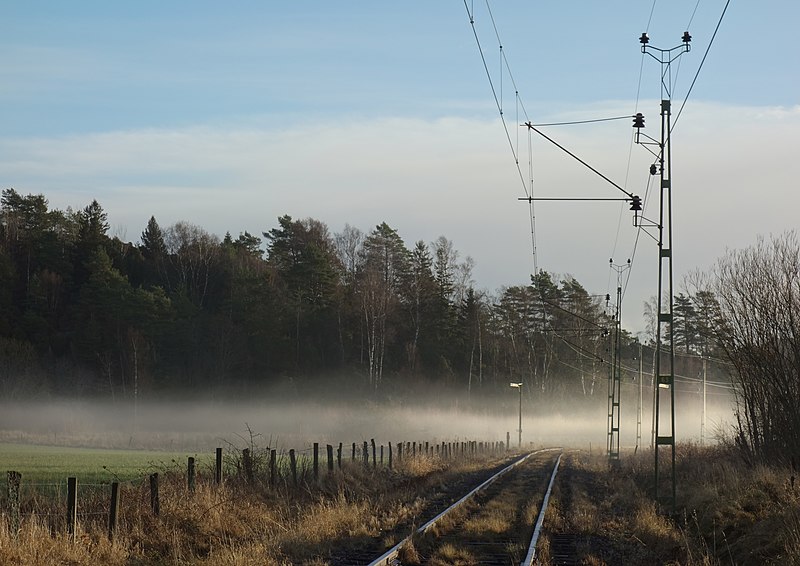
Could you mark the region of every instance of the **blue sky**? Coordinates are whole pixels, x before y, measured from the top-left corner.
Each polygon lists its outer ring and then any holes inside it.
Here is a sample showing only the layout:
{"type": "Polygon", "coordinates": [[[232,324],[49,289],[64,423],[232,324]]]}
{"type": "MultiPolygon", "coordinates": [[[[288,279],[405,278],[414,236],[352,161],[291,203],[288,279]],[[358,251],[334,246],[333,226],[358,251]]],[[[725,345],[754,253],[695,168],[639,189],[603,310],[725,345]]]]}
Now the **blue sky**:
{"type": "MultiPolygon", "coordinates": [[[[46,195],[54,208],[83,207],[95,197],[106,208],[115,234],[135,242],[152,214],[165,226],[184,219],[217,234],[268,231],[282,214],[323,219],[335,233],[349,223],[366,231],[385,220],[409,242],[447,236],[461,253],[475,258],[475,285],[493,291],[502,285],[525,283],[531,268],[528,208],[516,200],[523,192],[462,0],[396,2],[57,2],[9,2],[1,4],[0,80],[0,186],[46,195]]],[[[758,235],[794,228],[800,198],[791,169],[800,140],[800,51],[794,37],[800,4],[792,0],[732,2],[673,136],[677,279],[694,269],[707,267],[729,247],[749,246],[758,235]]],[[[647,28],[654,46],[674,47],[691,19],[692,51],[680,58],[674,95],[676,106],[683,100],[722,11],[724,0],[527,2],[489,2],[527,116],[535,122],[628,115],[636,108],[645,113],[650,134],[658,133],[658,65],[640,54],[638,36],[647,28]]],[[[609,289],[608,257],[621,263],[632,253],[635,234],[623,205],[540,204],[536,208],[538,266],[559,274],[572,274],[596,293],[609,289]]],[[[644,192],[649,154],[632,144],[629,121],[551,129],[549,133],[634,193],[644,192]]],[[[533,141],[534,193],[544,196],[582,195],[615,196],[613,190],[539,139],[533,141]]],[[[496,86],[502,77],[504,113],[516,138],[513,89],[499,65],[499,47],[484,1],[467,1],[496,86]]],[[[655,293],[655,246],[640,244],[629,291],[629,324],[638,325],[641,300],[655,293]]]]}

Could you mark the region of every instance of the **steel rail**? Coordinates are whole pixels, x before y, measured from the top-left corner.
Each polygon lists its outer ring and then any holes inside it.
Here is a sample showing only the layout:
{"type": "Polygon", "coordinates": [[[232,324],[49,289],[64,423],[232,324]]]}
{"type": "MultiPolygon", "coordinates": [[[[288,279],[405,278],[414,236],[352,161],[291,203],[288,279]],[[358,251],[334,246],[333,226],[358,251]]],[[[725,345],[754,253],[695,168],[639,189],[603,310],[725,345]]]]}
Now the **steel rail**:
{"type": "Polygon", "coordinates": [[[375,560],[369,563],[369,566],[390,566],[394,564],[399,564],[398,558],[399,552],[403,545],[409,541],[415,533],[424,534],[443,517],[466,501],[474,495],[487,487],[499,478],[534,455],[556,450],[562,450],[559,448],[548,448],[531,452],[519,458],[511,464],[496,473],[473,489],[464,496],[417,529],[414,533],[406,537],[375,560]]]}
{"type": "Polygon", "coordinates": [[[526,557],[521,563],[521,566],[531,566],[536,555],[536,547],[543,524],[548,504],[549,498],[556,476],[562,455],[560,454],[555,464],[547,490],[544,497],[542,505],[540,510],[526,557]]]}

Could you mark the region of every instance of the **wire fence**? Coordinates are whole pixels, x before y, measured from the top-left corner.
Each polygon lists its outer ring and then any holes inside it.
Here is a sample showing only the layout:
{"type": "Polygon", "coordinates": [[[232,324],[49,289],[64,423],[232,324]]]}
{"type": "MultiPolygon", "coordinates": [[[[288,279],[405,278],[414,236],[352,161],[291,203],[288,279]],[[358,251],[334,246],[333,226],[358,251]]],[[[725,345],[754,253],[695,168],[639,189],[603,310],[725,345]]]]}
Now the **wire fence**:
{"type": "Polygon", "coordinates": [[[198,464],[195,457],[187,457],[185,464],[175,462],[125,480],[80,482],[75,476],[52,481],[26,482],[21,473],[14,471],[7,471],[7,487],[0,496],[0,515],[14,534],[27,522],[33,522],[47,527],[51,533],[66,532],[73,535],[107,529],[109,539],[123,525],[145,514],[157,518],[163,509],[183,505],[192,499],[197,490],[214,490],[225,484],[244,495],[271,492],[285,496],[313,493],[346,474],[359,473],[384,473],[401,469],[422,459],[455,460],[473,460],[506,455],[509,434],[505,441],[487,442],[470,440],[445,442],[406,441],[379,445],[374,440],[321,446],[316,442],[299,450],[257,447],[251,440],[249,448],[240,449],[230,446],[227,451],[217,447],[213,462],[198,464]]]}

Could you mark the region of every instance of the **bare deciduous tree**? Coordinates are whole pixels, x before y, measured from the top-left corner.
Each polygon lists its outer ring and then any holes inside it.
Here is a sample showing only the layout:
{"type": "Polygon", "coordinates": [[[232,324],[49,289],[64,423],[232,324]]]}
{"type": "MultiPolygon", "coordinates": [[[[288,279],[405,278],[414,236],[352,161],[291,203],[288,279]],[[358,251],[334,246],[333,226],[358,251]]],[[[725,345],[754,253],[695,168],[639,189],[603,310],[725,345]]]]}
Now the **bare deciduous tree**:
{"type": "Polygon", "coordinates": [[[800,394],[800,245],[795,231],[766,239],[760,238],[755,245],[747,249],[731,251],[718,262],[714,274],[714,289],[718,302],[721,322],[719,340],[735,367],[740,383],[737,414],[738,441],[747,454],[765,461],[783,461],[800,450],[800,412],[796,409],[800,394]]]}

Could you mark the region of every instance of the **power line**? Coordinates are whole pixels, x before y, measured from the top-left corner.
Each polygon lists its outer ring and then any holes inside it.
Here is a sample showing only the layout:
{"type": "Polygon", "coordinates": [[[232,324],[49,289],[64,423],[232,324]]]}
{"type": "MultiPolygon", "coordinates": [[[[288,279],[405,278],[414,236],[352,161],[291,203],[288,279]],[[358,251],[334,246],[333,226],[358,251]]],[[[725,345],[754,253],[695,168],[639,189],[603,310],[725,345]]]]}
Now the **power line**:
{"type": "Polygon", "coordinates": [[[575,121],[569,121],[549,123],[542,123],[532,124],[533,126],[540,127],[571,125],[594,123],[611,121],[625,119],[629,119],[635,117],[632,115],[626,115],[624,116],[620,116],[604,118],[592,119],[581,120],[575,121]]]}
{"type": "Polygon", "coordinates": [[[509,132],[502,108],[502,103],[498,97],[497,90],[491,76],[487,61],[475,26],[475,21],[473,15],[470,11],[466,1],[464,0],[464,4],[469,17],[473,33],[490,86],[506,135],[507,140],[516,164],[520,179],[526,196],[530,196],[521,170],[519,166],[519,159],[509,132]]]}
{"type": "MultiPolygon", "coordinates": [[[[475,25],[474,8],[470,10],[466,0],[463,1],[465,6],[473,33],[501,120],[515,163],[516,169],[526,197],[530,198],[533,193],[532,150],[529,143],[529,163],[530,191],[520,166],[518,132],[516,136],[517,142],[516,149],[510,134],[503,110],[503,94],[502,90],[503,66],[507,70],[515,91],[517,110],[517,122],[519,122],[519,110],[521,106],[524,116],[528,118],[527,112],[523,103],[501,41],[499,32],[488,1],[486,0],[486,6],[499,46],[501,59],[500,78],[500,96],[498,96],[475,25]]],[[[529,200],[529,219],[531,234],[531,243],[534,274],[538,272],[538,253],[536,241],[536,232],[535,211],[533,202],[529,200]]]]}
{"type": "MultiPolygon", "coordinates": [[[[586,358],[590,358],[603,364],[610,364],[610,361],[595,353],[566,339],[564,336],[554,333],[559,338],[573,350],[577,354],[586,358]]],[[[731,391],[737,391],[738,389],[735,385],[730,383],[706,380],[706,386],[731,391]]],[[[703,383],[703,379],[678,374],[674,375],[676,382],[687,383],[703,383]]],[[[629,373],[637,374],[639,370],[623,364],[621,368],[629,373]]],[[[580,371],[584,371],[568,364],[559,358],[559,363],[580,371]]]]}
{"type": "Polygon", "coordinates": [[[693,11],[688,23],[686,27],[686,29],[690,29],[692,23],[698,9],[701,0],[697,0],[693,11]]]}
{"type": "Polygon", "coordinates": [[[716,26],[696,73],[694,77],[683,101],[669,131],[670,135],[675,127],[685,105],[690,95],[713,43],[731,0],[727,0],[716,26]]]}
{"type": "MultiPolygon", "coordinates": [[[[638,112],[642,83],[645,55],[643,52],[640,59],[640,66],[638,78],[634,109],[634,117],[638,112]]],[[[631,268],[628,272],[623,288],[623,300],[632,273],[632,269],[640,234],[642,229],[641,224],[637,228],[637,232],[632,253],[629,256],[631,260],[631,268]]],[[[635,131],[631,136],[629,147],[625,177],[623,185],[627,187],[630,173],[632,157],[632,153],[635,142],[635,131]]],[[[624,212],[624,207],[620,207],[620,211],[614,243],[610,257],[615,257],[622,221],[622,216],[624,212]]],[[[653,0],[646,28],[646,32],[648,32],[651,24],[657,0],[653,0]]],[[[607,291],[610,290],[611,275],[610,270],[607,282],[607,291]]],[[[644,203],[647,203],[647,192],[646,190],[644,203]]],[[[648,177],[648,191],[650,182],[648,177]]],[[[644,209],[641,214],[644,215],[644,209]]]]}

